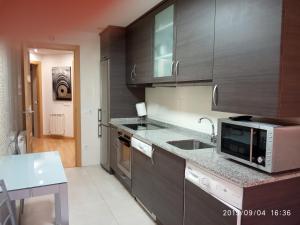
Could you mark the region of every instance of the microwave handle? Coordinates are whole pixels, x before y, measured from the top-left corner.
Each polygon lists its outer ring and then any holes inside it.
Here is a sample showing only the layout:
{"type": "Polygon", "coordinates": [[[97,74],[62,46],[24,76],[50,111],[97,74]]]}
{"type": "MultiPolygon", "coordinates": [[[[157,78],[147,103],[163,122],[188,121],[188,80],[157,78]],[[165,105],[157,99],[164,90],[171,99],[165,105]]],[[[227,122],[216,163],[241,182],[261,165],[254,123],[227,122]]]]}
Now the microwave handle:
{"type": "Polygon", "coordinates": [[[255,129],[251,128],[250,135],[250,161],[252,164],[253,159],[252,161],[253,157],[253,140],[254,130],[255,129]]]}

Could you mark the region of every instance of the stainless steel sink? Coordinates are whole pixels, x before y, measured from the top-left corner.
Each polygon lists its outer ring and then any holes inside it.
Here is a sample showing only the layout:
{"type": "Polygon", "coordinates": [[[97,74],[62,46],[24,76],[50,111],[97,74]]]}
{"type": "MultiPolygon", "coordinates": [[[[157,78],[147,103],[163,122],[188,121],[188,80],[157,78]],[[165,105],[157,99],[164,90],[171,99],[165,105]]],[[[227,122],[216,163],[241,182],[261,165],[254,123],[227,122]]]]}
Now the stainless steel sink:
{"type": "Polygon", "coordinates": [[[172,141],[168,141],[167,143],[181,149],[186,150],[204,149],[205,148],[212,148],[215,146],[207,144],[197,140],[193,140],[193,139],[191,140],[186,140],[172,141]]]}

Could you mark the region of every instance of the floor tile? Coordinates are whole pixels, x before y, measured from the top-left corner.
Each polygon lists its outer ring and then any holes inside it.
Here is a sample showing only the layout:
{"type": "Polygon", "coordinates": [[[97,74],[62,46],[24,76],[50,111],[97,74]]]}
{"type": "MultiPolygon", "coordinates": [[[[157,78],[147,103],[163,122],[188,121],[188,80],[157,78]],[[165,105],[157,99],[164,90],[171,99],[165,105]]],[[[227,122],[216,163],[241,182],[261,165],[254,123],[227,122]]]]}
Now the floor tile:
{"type": "MultiPolygon", "coordinates": [[[[111,175],[98,166],[92,167],[70,168],[65,170],[68,179],[69,199],[70,225],[156,225],[153,221],[114,176],[111,175]]],[[[22,217],[22,225],[53,225],[54,217],[54,200],[53,196],[43,196],[26,200],[24,213],[22,217]]]]}

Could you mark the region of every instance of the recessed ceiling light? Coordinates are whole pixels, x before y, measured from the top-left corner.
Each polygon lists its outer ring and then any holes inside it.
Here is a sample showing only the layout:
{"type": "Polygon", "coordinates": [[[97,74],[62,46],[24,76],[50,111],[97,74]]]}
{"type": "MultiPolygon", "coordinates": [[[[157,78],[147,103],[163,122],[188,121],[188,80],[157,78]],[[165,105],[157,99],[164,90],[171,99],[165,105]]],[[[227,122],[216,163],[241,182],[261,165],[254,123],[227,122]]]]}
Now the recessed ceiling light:
{"type": "Polygon", "coordinates": [[[38,49],[36,49],[32,50],[36,53],[38,53],[38,49]]]}

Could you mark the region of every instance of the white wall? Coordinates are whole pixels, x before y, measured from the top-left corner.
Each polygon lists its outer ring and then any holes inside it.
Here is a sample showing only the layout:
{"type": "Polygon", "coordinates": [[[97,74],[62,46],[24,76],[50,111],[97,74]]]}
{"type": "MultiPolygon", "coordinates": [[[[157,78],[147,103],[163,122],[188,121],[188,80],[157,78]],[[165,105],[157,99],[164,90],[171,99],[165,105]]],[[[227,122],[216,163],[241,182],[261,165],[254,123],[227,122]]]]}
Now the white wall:
{"type": "Polygon", "coordinates": [[[0,155],[4,155],[10,153],[8,149],[9,144],[11,140],[8,138],[19,129],[21,129],[22,118],[21,109],[21,104],[19,104],[22,100],[20,96],[21,94],[19,87],[20,87],[21,78],[20,67],[17,65],[21,65],[19,56],[20,57],[14,49],[0,41],[0,155]]]}
{"type": "Polygon", "coordinates": [[[146,88],[146,101],[147,105],[148,117],[157,120],[169,123],[187,128],[206,133],[211,133],[211,124],[207,121],[203,121],[203,123],[199,124],[198,121],[200,117],[205,116],[211,118],[214,122],[217,128],[217,119],[227,117],[234,115],[234,114],[223,113],[219,112],[215,112],[211,110],[212,87],[208,86],[194,86],[190,87],[175,87],[177,88],[169,87],[146,88]]]}
{"type": "Polygon", "coordinates": [[[30,61],[36,61],[40,62],[42,60],[42,56],[38,54],[34,53],[30,53],[30,61]]]}
{"type": "Polygon", "coordinates": [[[65,114],[65,135],[63,136],[70,137],[74,137],[73,112],[73,93],[74,95],[73,86],[74,88],[73,64],[74,56],[72,52],[71,54],[62,54],[42,55],[39,59],[41,60],[42,76],[42,92],[43,114],[43,135],[50,135],[50,114],[65,114]],[[53,100],[52,81],[52,68],[61,66],[69,66],[73,69],[71,70],[72,86],[72,101],[57,101],[53,100]]]}
{"type": "Polygon", "coordinates": [[[100,106],[100,41],[98,33],[79,32],[67,33],[69,34],[59,35],[51,38],[51,40],[41,40],[39,41],[62,44],[71,44],[80,46],[80,68],[81,104],[81,122],[82,164],[83,166],[92,165],[100,165],[100,140],[98,137],[98,131],[97,113],[100,106]]]}

